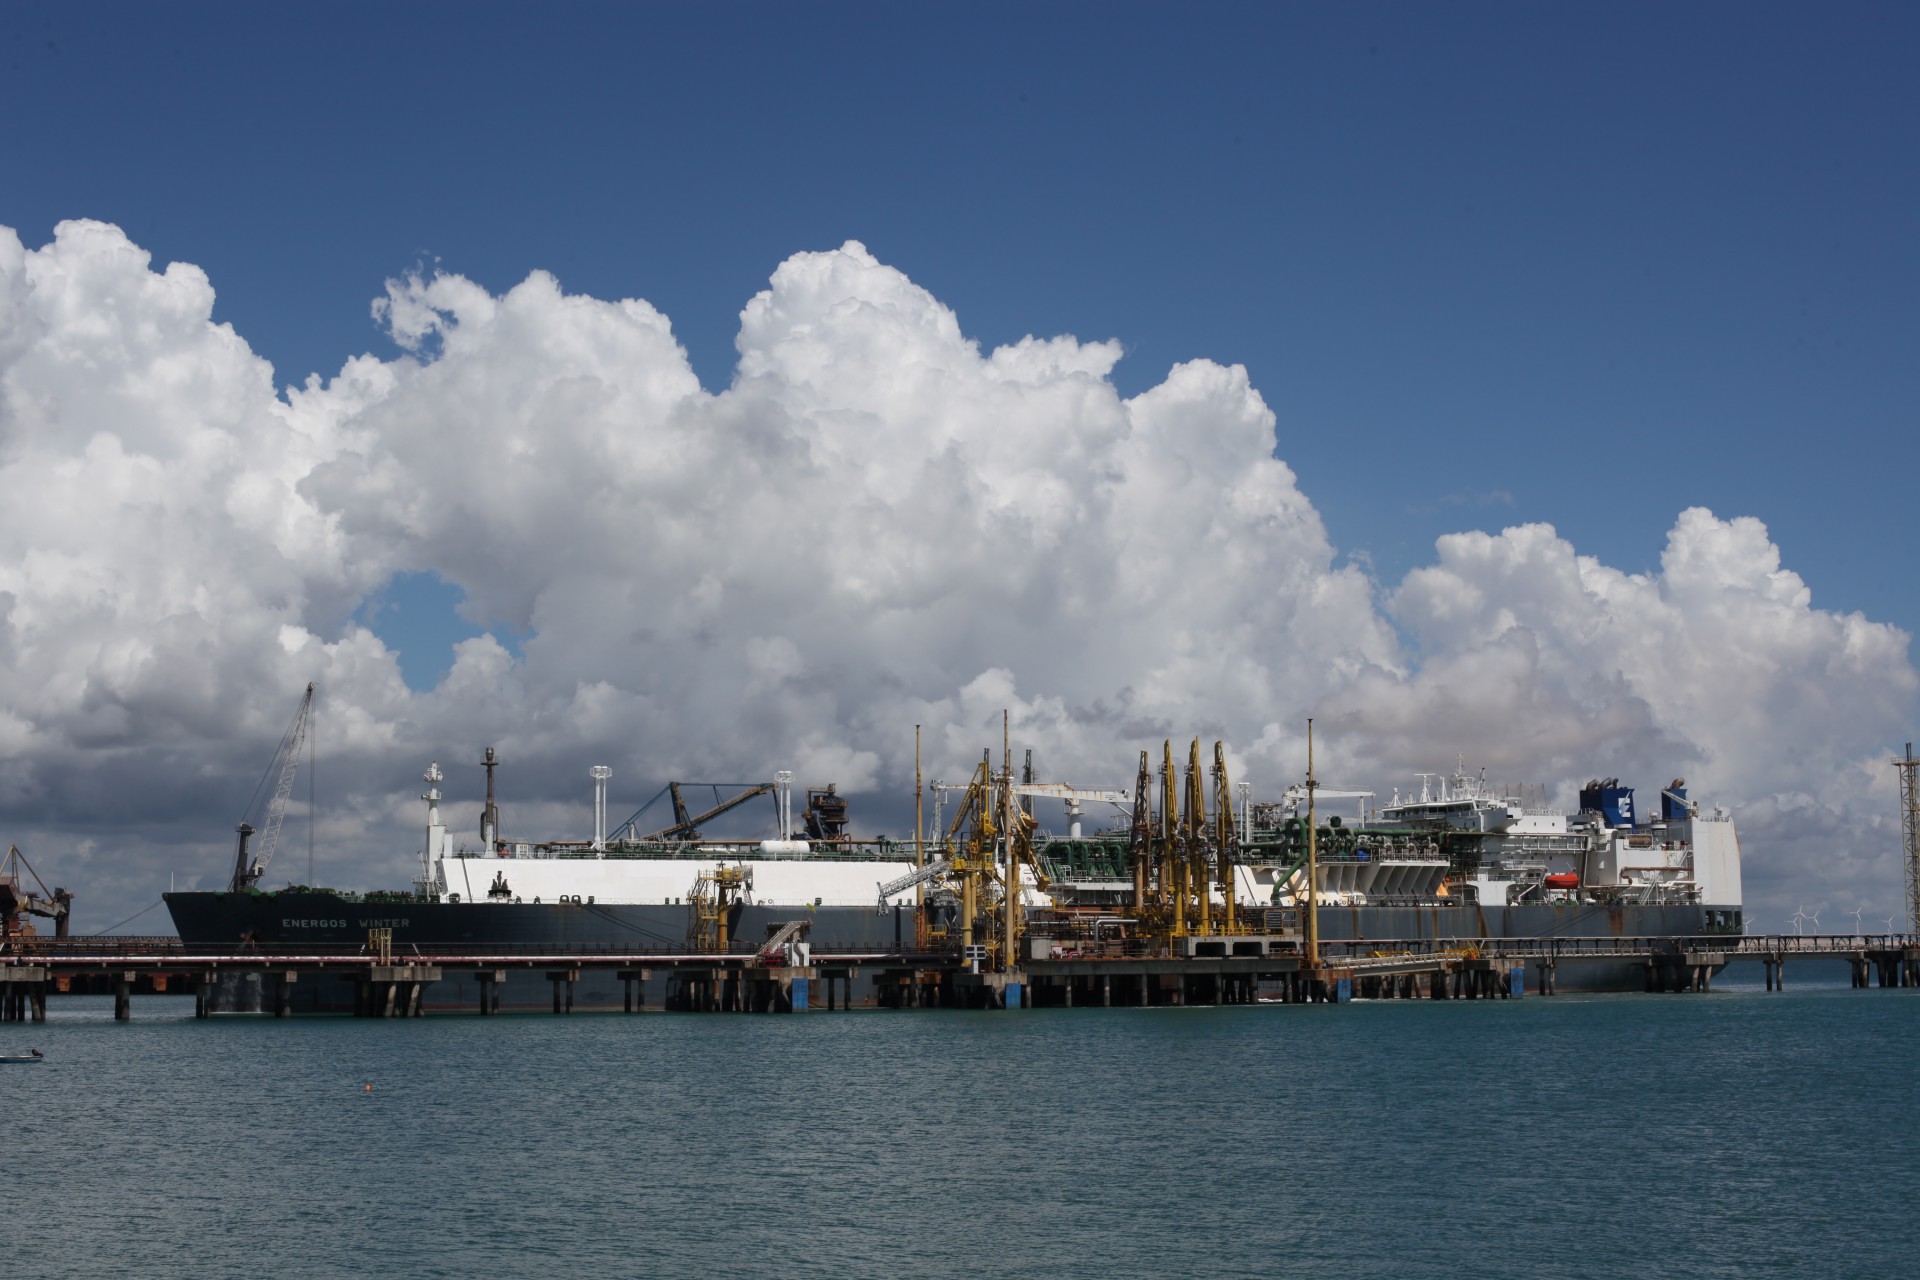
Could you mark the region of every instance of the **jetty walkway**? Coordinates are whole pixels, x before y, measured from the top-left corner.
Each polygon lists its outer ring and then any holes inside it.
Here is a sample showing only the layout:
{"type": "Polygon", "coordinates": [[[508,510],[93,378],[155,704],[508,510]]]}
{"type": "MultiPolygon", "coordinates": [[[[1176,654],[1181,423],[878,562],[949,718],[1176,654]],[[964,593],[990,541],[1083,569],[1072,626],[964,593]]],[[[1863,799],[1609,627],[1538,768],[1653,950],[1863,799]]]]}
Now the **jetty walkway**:
{"type": "Polygon", "coordinates": [[[185,948],[177,938],[156,936],[12,937],[0,944],[0,1021],[44,1021],[49,996],[112,993],[116,1019],[128,1019],[134,995],[192,993],[200,1018],[221,1010],[220,993],[241,981],[257,985],[260,1011],[289,1017],[301,985],[352,983],[351,1011],[369,1017],[421,1016],[433,984],[456,979],[480,1014],[498,1013],[501,989],[511,976],[551,983],[553,1013],[573,1011],[576,985],[586,973],[620,980],[627,1013],[643,1009],[648,979],[666,978],[665,1009],[689,1011],[829,1011],[853,1007],[855,979],[871,980],[871,1001],[885,1007],[1020,1007],[1342,1002],[1352,998],[1507,998],[1558,993],[1561,971],[1599,965],[1629,966],[1643,975],[1645,991],[1708,991],[1715,974],[1736,963],[1760,963],[1768,990],[1782,990],[1789,960],[1822,958],[1848,961],[1855,987],[1920,987],[1920,938],[1913,935],[1721,935],[1694,937],[1592,937],[1333,940],[1323,943],[1320,967],[1310,968],[1291,941],[1222,939],[1211,950],[1186,946],[1178,952],[1136,940],[1077,949],[1041,945],[1015,971],[981,972],[953,949],[844,952],[813,951],[796,964],[776,964],[751,949],[725,954],[666,951],[434,951],[405,949],[279,954],[185,948]]]}

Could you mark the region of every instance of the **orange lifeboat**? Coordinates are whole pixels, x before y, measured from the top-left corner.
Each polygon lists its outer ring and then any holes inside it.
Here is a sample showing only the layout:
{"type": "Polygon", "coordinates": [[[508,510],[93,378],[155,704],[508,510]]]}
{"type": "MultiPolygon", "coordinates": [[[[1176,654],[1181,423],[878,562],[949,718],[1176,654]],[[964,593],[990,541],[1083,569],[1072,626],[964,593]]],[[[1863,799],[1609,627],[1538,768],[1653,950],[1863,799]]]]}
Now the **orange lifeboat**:
{"type": "Polygon", "coordinates": [[[1580,882],[1578,874],[1571,873],[1558,873],[1545,876],[1544,882],[1547,886],[1555,888],[1576,888],[1580,882]]]}

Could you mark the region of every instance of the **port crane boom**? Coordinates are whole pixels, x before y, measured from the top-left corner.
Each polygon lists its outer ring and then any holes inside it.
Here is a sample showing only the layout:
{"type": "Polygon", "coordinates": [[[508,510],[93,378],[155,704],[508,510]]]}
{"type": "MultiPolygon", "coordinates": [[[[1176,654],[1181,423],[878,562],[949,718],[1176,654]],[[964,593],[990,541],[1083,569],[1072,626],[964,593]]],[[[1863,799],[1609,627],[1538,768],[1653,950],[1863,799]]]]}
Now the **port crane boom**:
{"type": "Polygon", "coordinates": [[[49,890],[16,846],[11,847],[0,865],[0,938],[9,939],[20,934],[34,931],[19,918],[24,914],[36,915],[53,920],[56,937],[69,937],[69,924],[73,895],[61,886],[49,890]],[[27,888],[27,876],[38,886],[38,894],[27,888]]]}
{"type": "Polygon", "coordinates": [[[771,793],[775,788],[774,783],[758,783],[698,814],[691,814],[683,800],[678,781],[668,783],[675,816],[675,825],[639,838],[643,842],[674,840],[696,841],[700,839],[700,825],[724,814],[758,796],[771,793]]]}
{"type": "Polygon", "coordinates": [[[256,854],[249,860],[247,844],[256,829],[243,820],[236,829],[239,838],[231,887],[234,892],[257,887],[272,859],[291,795],[300,755],[305,739],[316,687],[311,681],[307,686],[299,708],[261,782],[263,787],[267,776],[273,776],[275,764],[279,766],[276,786],[267,807],[259,833],[262,837],[256,854]]]}

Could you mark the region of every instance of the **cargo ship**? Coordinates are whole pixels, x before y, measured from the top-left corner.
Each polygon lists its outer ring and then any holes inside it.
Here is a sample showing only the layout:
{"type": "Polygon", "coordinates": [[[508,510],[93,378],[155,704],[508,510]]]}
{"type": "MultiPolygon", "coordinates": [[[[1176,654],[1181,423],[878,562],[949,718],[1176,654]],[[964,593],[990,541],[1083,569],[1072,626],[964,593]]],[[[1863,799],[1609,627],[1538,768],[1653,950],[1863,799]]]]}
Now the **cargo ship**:
{"type": "MultiPolygon", "coordinates": [[[[806,790],[799,822],[794,821],[791,774],[782,773],[697,817],[685,812],[675,786],[675,825],[640,837],[634,818],[609,835],[605,829],[605,769],[596,769],[594,836],[588,840],[525,842],[504,838],[494,791],[495,752],[486,751],[486,800],[475,842],[458,846],[442,815],[437,764],[425,772],[426,823],[418,878],[408,890],[354,893],[313,887],[259,888],[260,864],[249,866],[245,823],[230,889],[165,894],[178,934],[189,949],[294,954],[360,951],[372,930],[387,930],[396,951],[448,954],[683,954],[746,949],[802,919],[813,951],[887,954],[955,946],[959,897],[938,872],[951,852],[940,815],[945,796],[964,789],[936,783],[924,857],[907,841],[853,838],[847,800],[833,786],[806,790]],[[763,794],[773,797],[773,829],[764,839],[704,840],[699,822],[763,794]]],[[[1308,831],[1313,833],[1317,930],[1326,944],[1469,946],[1491,939],[1693,938],[1742,932],[1740,853],[1732,819],[1722,810],[1703,813],[1679,778],[1660,790],[1659,817],[1640,822],[1631,789],[1610,778],[1589,782],[1574,813],[1553,810],[1457,769],[1375,808],[1373,793],[1317,789],[1319,802],[1358,801],[1353,817],[1315,813],[1304,786],[1257,805],[1245,786],[1231,809],[1216,778],[1219,839],[1200,852],[1205,898],[1225,911],[1230,892],[1242,929],[1279,939],[1301,937],[1308,904],[1308,831]]],[[[1093,791],[1042,783],[1009,786],[1027,812],[1049,801],[1065,805],[1065,833],[1054,836],[1030,816],[1031,851],[1019,879],[1023,920],[1033,936],[1066,947],[1142,934],[1141,820],[1162,824],[1137,793],[1148,788],[1144,754],[1136,788],[1093,791]],[[1117,819],[1105,829],[1082,833],[1085,804],[1112,804],[1117,819]]],[[[1640,990],[1643,963],[1570,956],[1559,971],[1560,990],[1640,990]]],[[[526,1004],[544,997],[530,984],[526,1004]]]]}

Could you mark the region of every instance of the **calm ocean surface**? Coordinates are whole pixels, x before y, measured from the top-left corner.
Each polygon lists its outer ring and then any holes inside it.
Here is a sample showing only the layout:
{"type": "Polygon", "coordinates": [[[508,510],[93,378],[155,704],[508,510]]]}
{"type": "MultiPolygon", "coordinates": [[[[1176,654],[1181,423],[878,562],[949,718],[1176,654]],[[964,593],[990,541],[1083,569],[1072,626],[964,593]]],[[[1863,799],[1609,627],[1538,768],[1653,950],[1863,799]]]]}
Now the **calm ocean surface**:
{"type": "Polygon", "coordinates": [[[193,1021],[190,1000],[136,1000],[133,1024],[113,1024],[110,998],[55,998],[49,1024],[0,1026],[6,1052],[43,1049],[45,1065],[3,1068],[8,1100],[10,1274],[25,1276],[1315,1276],[1910,1276],[1920,1263],[1919,991],[1849,990],[1802,967],[1797,989],[1769,996],[1748,983],[1705,995],[1528,997],[1521,1002],[1361,1003],[1345,1007],[807,1014],[803,1016],[606,1015],[193,1021]]]}

